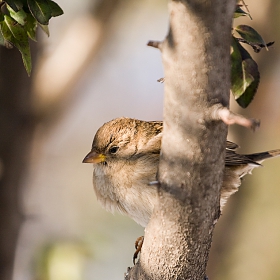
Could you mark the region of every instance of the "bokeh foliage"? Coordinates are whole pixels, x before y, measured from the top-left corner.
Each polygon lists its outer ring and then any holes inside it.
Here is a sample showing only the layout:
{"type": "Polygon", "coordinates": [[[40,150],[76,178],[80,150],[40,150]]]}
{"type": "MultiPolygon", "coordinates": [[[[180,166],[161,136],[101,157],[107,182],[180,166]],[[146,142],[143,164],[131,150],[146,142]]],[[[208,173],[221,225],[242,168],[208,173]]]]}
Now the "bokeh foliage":
{"type": "Polygon", "coordinates": [[[53,17],[59,16],[63,14],[63,11],[58,4],[50,0],[0,0],[0,43],[8,48],[16,47],[20,51],[24,65],[29,76],[30,75],[32,67],[29,39],[36,41],[36,32],[39,25],[42,29],[49,37],[49,32],[48,28],[49,20],[53,17]]]}

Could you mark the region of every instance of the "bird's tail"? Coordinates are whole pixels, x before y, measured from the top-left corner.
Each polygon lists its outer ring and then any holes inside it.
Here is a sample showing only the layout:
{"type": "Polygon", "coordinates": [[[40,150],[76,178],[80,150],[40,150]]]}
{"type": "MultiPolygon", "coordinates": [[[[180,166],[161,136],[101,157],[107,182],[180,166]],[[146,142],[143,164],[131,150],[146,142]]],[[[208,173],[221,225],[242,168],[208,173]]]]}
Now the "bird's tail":
{"type": "Polygon", "coordinates": [[[247,155],[245,156],[249,158],[249,159],[258,163],[260,163],[266,159],[273,157],[275,157],[280,156],[280,149],[276,149],[278,150],[273,150],[265,152],[252,154],[247,155]]]}

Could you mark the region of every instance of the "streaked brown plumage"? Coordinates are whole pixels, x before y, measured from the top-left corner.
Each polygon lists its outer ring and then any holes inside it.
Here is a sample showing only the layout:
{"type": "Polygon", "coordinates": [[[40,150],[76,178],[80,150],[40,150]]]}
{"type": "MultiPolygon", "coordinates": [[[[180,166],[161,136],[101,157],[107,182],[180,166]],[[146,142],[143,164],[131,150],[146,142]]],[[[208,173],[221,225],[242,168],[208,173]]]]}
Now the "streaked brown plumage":
{"type": "MultiPolygon", "coordinates": [[[[161,122],[154,121],[150,122],[127,118],[118,118],[104,124],[97,132],[94,138],[91,150],[84,159],[83,162],[88,163],[93,163],[93,185],[97,198],[105,209],[112,212],[116,210],[127,215],[143,226],[147,225],[154,207],[157,194],[156,186],[149,185],[149,183],[156,180],[156,175],[158,166],[163,126],[161,122]]],[[[268,158],[280,155],[280,150],[266,152],[247,155],[236,154],[235,149],[239,146],[227,140],[225,164],[224,179],[221,191],[221,197],[220,204],[222,209],[230,195],[236,192],[241,183],[241,178],[246,174],[251,173],[252,169],[259,166],[262,161],[268,158]]]]}

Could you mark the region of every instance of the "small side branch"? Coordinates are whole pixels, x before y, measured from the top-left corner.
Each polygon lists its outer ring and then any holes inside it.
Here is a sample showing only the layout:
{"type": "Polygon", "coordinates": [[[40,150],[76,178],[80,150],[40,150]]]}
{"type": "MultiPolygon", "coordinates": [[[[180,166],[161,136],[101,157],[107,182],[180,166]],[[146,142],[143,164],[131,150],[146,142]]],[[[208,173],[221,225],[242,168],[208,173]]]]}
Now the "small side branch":
{"type": "Polygon", "coordinates": [[[264,48],[266,48],[268,51],[268,47],[272,46],[274,43],[274,41],[272,42],[267,43],[266,45],[259,43],[253,43],[246,40],[242,38],[236,38],[239,42],[244,43],[252,47],[254,51],[254,52],[258,53],[264,48]]]}
{"type": "Polygon", "coordinates": [[[149,46],[160,49],[161,51],[162,46],[162,42],[160,41],[148,41],[147,46],[149,46]]]}
{"type": "Polygon", "coordinates": [[[157,82],[164,83],[165,79],[164,77],[159,79],[158,78],[157,82]]]}
{"type": "Polygon", "coordinates": [[[228,125],[237,124],[244,127],[252,129],[254,132],[260,125],[260,120],[253,119],[249,119],[243,116],[236,114],[232,112],[227,108],[219,104],[213,106],[211,111],[212,119],[215,120],[221,120],[226,124],[228,125]]]}

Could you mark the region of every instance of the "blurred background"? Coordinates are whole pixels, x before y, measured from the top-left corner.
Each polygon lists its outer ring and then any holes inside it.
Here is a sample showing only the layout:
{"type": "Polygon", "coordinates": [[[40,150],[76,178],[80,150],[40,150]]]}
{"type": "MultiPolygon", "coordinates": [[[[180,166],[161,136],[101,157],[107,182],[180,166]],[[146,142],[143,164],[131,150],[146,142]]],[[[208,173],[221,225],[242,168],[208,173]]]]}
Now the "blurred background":
{"type": "MultiPolygon", "coordinates": [[[[160,52],[145,45],[150,40],[163,40],[168,30],[167,1],[131,0],[84,0],[76,1],[56,0],[66,13],[50,22],[50,39],[40,34],[38,43],[32,46],[34,68],[31,78],[27,77],[18,51],[0,48],[0,130],[0,179],[1,187],[0,208],[1,228],[0,233],[1,251],[0,255],[2,280],[10,279],[11,267],[15,254],[13,280],[69,280],[122,279],[127,267],[132,265],[135,239],[143,234],[143,228],[128,218],[118,214],[112,215],[101,208],[97,202],[92,187],[92,166],[80,163],[90,149],[94,134],[103,123],[117,117],[124,116],[147,120],[161,120],[163,107],[163,85],[156,81],[163,76],[160,52]]],[[[244,178],[241,190],[231,198],[215,230],[208,271],[209,278],[219,280],[225,279],[270,280],[280,279],[280,158],[265,162],[263,167],[244,178]]],[[[252,104],[245,110],[241,110],[232,101],[232,109],[247,116],[261,119],[261,128],[255,133],[240,127],[230,127],[229,139],[241,145],[239,152],[250,153],[280,148],[280,55],[279,48],[280,36],[279,27],[280,2],[273,0],[247,0],[253,20],[243,17],[235,20],[235,24],[248,24],[257,29],[267,42],[276,41],[275,45],[269,50],[253,55],[259,65],[261,80],[259,90],[252,104]]]]}

